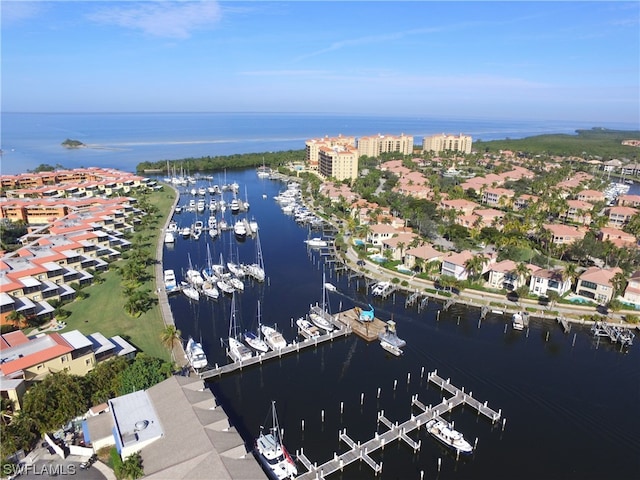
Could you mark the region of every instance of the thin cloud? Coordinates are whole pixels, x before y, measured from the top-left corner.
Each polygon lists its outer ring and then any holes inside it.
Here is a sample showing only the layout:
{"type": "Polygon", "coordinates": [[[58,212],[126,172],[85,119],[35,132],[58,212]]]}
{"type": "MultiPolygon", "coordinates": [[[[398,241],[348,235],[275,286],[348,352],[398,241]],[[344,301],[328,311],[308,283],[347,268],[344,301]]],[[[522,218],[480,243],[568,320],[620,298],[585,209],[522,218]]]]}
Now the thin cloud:
{"type": "Polygon", "coordinates": [[[3,26],[32,18],[40,14],[43,9],[43,5],[36,2],[3,1],[0,8],[1,10],[1,17],[3,26]]]}
{"type": "Polygon", "coordinates": [[[222,16],[219,4],[214,1],[159,1],[136,3],[130,6],[126,5],[110,6],[99,10],[88,16],[90,20],[100,23],[141,31],[148,35],[177,39],[184,39],[189,38],[194,30],[207,28],[218,23],[222,16]]]}
{"type": "Polygon", "coordinates": [[[257,71],[249,71],[239,72],[240,75],[247,76],[313,76],[318,76],[325,75],[329,72],[321,70],[259,70],[261,71],[255,70],[257,71]]]}

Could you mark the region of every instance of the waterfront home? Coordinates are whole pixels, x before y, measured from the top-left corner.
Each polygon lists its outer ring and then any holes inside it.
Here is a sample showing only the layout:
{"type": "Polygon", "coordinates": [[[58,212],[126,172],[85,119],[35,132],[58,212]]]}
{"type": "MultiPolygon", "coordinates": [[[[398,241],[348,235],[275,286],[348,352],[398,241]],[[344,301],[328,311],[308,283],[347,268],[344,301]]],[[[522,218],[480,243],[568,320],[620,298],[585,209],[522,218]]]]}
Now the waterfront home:
{"type": "Polygon", "coordinates": [[[601,227],[598,232],[598,239],[601,241],[609,241],[619,248],[630,247],[637,248],[638,244],[638,239],[633,235],[617,228],[605,227],[601,227]]]}
{"type": "Polygon", "coordinates": [[[542,297],[547,296],[548,292],[554,292],[561,296],[565,294],[571,290],[571,278],[566,275],[563,269],[539,269],[531,273],[529,284],[529,293],[542,297]]]}
{"type": "Polygon", "coordinates": [[[418,238],[418,235],[412,232],[402,232],[382,241],[382,253],[389,251],[391,252],[391,260],[403,261],[404,254],[408,245],[413,241],[418,238]]]}
{"type": "Polygon", "coordinates": [[[599,304],[603,305],[608,303],[613,297],[614,290],[612,280],[617,273],[622,273],[622,269],[618,268],[608,268],[590,267],[578,277],[576,287],[576,293],[581,296],[595,300],[599,304]]]}
{"type": "Polygon", "coordinates": [[[606,214],[609,220],[608,222],[608,226],[616,228],[621,228],[625,226],[630,220],[638,211],[634,208],[623,206],[614,206],[607,209],[606,214]]]}
{"type": "Polygon", "coordinates": [[[528,278],[532,272],[540,268],[531,264],[527,264],[528,275],[521,277],[517,272],[517,263],[511,260],[502,260],[504,261],[497,262],[488,266],[488,279],[487,284],[490,288],[512,290],[517,290],[520,286],[528,284],[528,278]]]}
{"type": "Polygon", "coordinates": [[[344,199],[344,201],[351,205],[360,198],[358,194],[353,192],[349,186],[341,183],[335,184],[332,182],[325,182],[320,185],[319,192],[326,197],[329,198],[332,203],[336,203],[344,199]]]}
{"type": "Polygon", "coordinates": [[[398,227],[391,224],[374,224],[369,227],[369,232],[366,241],[371,244],[375,246],[382,247],[383,241],[387,240],[396,235],[402,233],[411,233],[411,228],[398,227]]]}
{"type": "Polygon", "coordinates": [[[411,248],[406,248],[404,256],[404,265],[408,270],[413,270],[417,267],[424,271],[427,264],[433,262],[441,263],[445,253],[434,249],[432,245],[428,244],[424,244],[419,246],[411,248]]]}
{"type": "Polygon", "coordinates": [[[470,273],[467,269],[466,265],[469,260],[479,255],[485,257],[486,261],[480,273],[482,276],[488,271],[489,267],[495,260],[494,258],[487,254],[480,254],[472,252],[468,250],[465,250],[459,253],[449,253],[443,257],[440,274],[443,275],[451,276],[458,280],[466,280],[469,276],[470,273]]]}
{"type": "Polygon", "coordinates": [[[628,283],[622,296],[622,301],[626,303],[634,305],[636,308],[640,308],[640,270],[636,270],[631,276],[628,280],[628,283]]]}

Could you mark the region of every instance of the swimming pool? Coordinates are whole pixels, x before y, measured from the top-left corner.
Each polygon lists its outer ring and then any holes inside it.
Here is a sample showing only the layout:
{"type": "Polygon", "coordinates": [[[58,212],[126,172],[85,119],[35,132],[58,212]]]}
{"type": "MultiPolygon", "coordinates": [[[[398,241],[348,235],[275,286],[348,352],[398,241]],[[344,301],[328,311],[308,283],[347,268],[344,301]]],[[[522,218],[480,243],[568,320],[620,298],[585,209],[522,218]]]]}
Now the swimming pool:
{"type": "Polygon", "coordinates": [[[365,242],[361,239],[353,239],[353,244],[359,246],[361,246],[365,244],[365,242]]]}
{"type": "Polygon", "coordinates": [[[378,263],[382,263],[386,260],[384,256],[379,254],[374,254],[369,256],[369,258],[373,261],[378,263]]]}

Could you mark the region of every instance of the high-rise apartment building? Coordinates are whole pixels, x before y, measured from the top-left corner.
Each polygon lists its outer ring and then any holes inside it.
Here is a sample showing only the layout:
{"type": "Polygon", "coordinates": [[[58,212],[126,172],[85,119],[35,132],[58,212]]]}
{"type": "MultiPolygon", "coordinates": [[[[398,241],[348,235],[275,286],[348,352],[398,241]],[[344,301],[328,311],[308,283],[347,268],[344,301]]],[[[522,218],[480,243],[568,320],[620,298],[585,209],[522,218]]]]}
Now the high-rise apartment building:
{"type": "Polygon", "coordinates": [[[352,147],[356,147],[356,142],[355,137],[338,135],[337,137],[330,137],[326,136],[322,138],[310,139],[305,142],[306,150],[306,159],[309,170],[318,171],[319,155],[319,151],[321,147],[328,147],[330,148],[335,146],[352,147]]]}
{"type": "Polygon", "coordinates": [[[339,181],[346,179],[356,179],[358,172],[358,151],[354,146],[346,145],[337,145],[333,146],[321,146],[318,150],[318,168],[319,174],[325,178],[332,177],[339,181]]]}
{"type": "Polygon", "coordinates": [[[413,136],[409,136],[404,134],[398,135],[383,135],[379,134],[377,135],[360,137],[358,141],[358,156],[378,157],[381,153],[396,152],[406,155],[411,155],[413,152],[413,136]]]}
{"type": "Polygon", "coordinates": [[[455,151],[468,154],[471,153],[472,145],[472,137],[470,136],[461,134],[457,136],[444,133],[423,138],[423,152],[429,152],[429,151],[437,153],[443,151],[455,151]]]}

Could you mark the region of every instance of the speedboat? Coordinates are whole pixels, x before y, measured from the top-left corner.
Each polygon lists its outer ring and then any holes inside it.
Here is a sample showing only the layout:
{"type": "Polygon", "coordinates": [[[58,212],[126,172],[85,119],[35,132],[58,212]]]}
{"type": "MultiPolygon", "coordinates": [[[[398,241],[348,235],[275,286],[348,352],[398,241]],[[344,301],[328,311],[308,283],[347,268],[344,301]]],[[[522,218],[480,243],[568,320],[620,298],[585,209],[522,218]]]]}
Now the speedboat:
{"type": "Polygon", "coordinates": [[[297,476],[297,468],[294,461],[284,446],[282,439],[282,431],[278,423],[275,407],[275,402],[272,401],[272,406],[270,412],[272,424],[267,433],[264,432],[264,427],[261,427],[260,433],[255,443],[255,453],[258,459],[270,478],[281,480],[297,476]]]}
{"type": "Polygon", "coordinates": [[[264,337],[264,340],[270,348],[274,350],[278,350],[287,346],[287,343],[282,334],[278,332],[275,328],[265,325],[261,325],[260,329],[264,337]]]}
{"type": "Polygon", "coordinates": [[[465,439],[461,433],[453,429],[453,425],[439,418],[435,418],[428,421],[425,425],[427,432],[433,436],[437,440],[447,447],[463,454],[469,454],[473,452],[473,446],[465,439]]]}
{"type": "MultiPolygon", "coordinates": [[[[406,345],[406,341],[398,337],[396,331],[396,325],[394,321],[390,320],[386,325],[384,331],[379,333],[378,337],[380,341],[395,347],[399,349],[406,345]]],[[[383,349],[386,346],[382,345],[383,349]]]]}
{"type": "Polygon", "coordinates": [[[522,313],[518,312],[517,312],[513,314],[512,319],[512,326],[514,330],[523,330],[525,325],[524,326],[524,321],[522,313]]]}
{"type": "Polygon", "coordinates": [[[206,367],[208,363],[207,358],[205,354],[201,344],[197,342],[191,337],[189,337],[185,350],[186,356],[189,362],[194,369],[198,370],[206,367]]]}
{"type": "Polygon", "coordinates": [[[395,345],[394,345],[383,340],[381,340],[380,343],[381,347],[388,352],[396,356],[400,356],[403,354],[403,350],[395,345]]]}
{"type": "Polygon", "coordinates": [[[243,220],[237,220],[234,224],[233,231],[234,229],[234,233],[238,238],[242,239],[245,238],[247,234],[247,230],[243,220]]]}
{"type": "Polygon", "coordinates": [[[171,293],[177,290],[177,283],[175,273],[173,269],[164,270],[164,281],[165,289],[167,293],[171,293]]]}
{"type": "Polygon", "coordinates": [[[304,241],[306,244],[311,247],[324,247],[328,245],[327,241],[326,241],[319,237],[315,237],[304,241]]]}
{"type": "Polygon", "coordinates": [[[296,322],[299,329],[299,333],[307,339],[311,339],[319,337],[321,334],[320,330],[314,325],[310,322],[304,318],[299,318],[296,322]]]}

